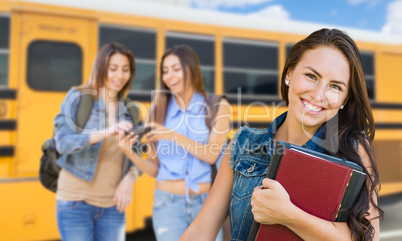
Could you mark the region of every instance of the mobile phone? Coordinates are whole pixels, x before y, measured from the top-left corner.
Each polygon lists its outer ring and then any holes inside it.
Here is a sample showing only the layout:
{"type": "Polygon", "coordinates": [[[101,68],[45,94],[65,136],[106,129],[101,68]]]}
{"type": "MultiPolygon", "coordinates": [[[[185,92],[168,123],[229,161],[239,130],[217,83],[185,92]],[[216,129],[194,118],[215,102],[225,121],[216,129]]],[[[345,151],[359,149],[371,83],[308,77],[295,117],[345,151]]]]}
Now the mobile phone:
{"type": "Polygon", "coordinates": [[[137,127],[135,127],[129,131],[125,131],[126,135],[128,134],[132,134],[139,135],[138,140],[141,140],[143,136],[144,135],[150,131],[152,130],[152,128],[148,126],[149,127],[139,126],[137,127]]]}

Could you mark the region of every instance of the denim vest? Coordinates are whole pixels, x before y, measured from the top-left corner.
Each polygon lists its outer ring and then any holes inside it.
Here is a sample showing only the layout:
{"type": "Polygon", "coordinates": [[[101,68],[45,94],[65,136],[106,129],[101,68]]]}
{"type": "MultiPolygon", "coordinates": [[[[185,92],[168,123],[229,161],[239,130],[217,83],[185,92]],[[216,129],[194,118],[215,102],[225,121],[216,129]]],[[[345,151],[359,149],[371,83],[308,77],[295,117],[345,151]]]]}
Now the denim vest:
{"type": "MultiPolygon", "coordinates": [[[[61,106],[61,112],[57,114],[54,120],[54,137],[56,144],[56,148],[61,155],[57,162],[58,165],[72,174],[86,181],[91,182],[95,173],[98,160],[98,156],[103,140],[93,145],[89,144],[89,137],[91,133],[99,132],[106,129],[107,125],[107,114],[104,102],[100,99],[94,100],[92,109],[88,120],[81,134],[77,133],[75,124],[81,91],[71,89],[67,94],[61,106]]],[[[131,116],[128,110],[124,106],[124,102],[119,95],[119,106],[117,111],[117,118],[116,123],[120,121],[127,120],[131,122],[131,116]]],[[[126,156],[123,163],[123,171],[122,175],[125,175],[130,167],[134,165],[126,156]]],[[[139,147],[134,149],[138,151],[139,147]]]]}
{"type": "MultiPolygon", "coordinates": [[[[253,190],[256,186],[262,185],[262,181],[266,175],[274,149],[274,134],[284,121],[288,112],[285,112],[274,120],[274,121],[268,129],[256,129],[245,126],[241,127],[238,132],[234,135],[231,146],[230,155],[230,163],[234,174],[229,214],[232,234],[232,240],[246,240],[251,226],[254,220],[250,203],[253,190]]],[[[322,125],[314,135],[303,147],[325,153],[325,149],[320,145],[320,139],[323,134],[324,127],[322,125]]]]}

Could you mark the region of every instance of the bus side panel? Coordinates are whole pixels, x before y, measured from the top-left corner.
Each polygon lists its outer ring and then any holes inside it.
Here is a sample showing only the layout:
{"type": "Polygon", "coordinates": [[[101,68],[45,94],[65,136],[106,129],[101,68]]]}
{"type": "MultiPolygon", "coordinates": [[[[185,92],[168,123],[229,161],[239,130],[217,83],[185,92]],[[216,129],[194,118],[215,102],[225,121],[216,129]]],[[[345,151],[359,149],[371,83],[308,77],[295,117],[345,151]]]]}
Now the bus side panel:
{"type": "MultiPolygon", "coordinates": [[[[376,101],[380,102],[402,103],[402,96],[400,92],[402,89],[402,79],[401,70],[402,56],[402,52],[380,52],[376,57],[376,66],[378,71],[376,85],[376,101]]],[[[399,118],[399,122],[401,121],[399,118]]]]}
{"type": "Polygon", "coordinates": [[[0,193],[2,193],[2,197],[0,205],[0,211],[1,215],[0,222],[0,226],[3,227],[0,233],[0,240],[6,240],[10,241],[19,240],[44,240],[59,239],[57,228],[56,215],[56,199],[55,194],[43,188],[38,181],[24,181],[24,179],[9,179],[11,182],[4,182],[4,179],[0,184],[0,193]]]}

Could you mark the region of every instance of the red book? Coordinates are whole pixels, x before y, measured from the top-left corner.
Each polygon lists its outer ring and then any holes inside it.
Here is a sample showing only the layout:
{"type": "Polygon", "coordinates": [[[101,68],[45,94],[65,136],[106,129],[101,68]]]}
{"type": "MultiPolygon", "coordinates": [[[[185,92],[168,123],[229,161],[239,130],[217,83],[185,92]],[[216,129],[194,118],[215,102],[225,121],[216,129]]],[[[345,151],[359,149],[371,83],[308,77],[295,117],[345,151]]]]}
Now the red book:
{"type": "MultiPolygon", "coordinates": [[[[293,204],[310,214],[329,221],[337,221],[337,214],[342,205],[346,205],[350,208],[354,203],[360,190],[364,180],[365,174],[361,172],[361,167],[353,163],[327,155],[289,144],[287,143],[280,142],[276,143],[282,148],[276,148],[274,156],[272,157],[267,177],[277,180],[287,191],[293,204]],[[351,181],[353,181],[353,191],[347,190],[351,181]]],[[[285,241],[302,240],[299,236],[285,226],[279,225],[260,225],[255,241],[285,241]]],[[[343,215],[342,219],[346,219],[347,215],[343,215]]]]}

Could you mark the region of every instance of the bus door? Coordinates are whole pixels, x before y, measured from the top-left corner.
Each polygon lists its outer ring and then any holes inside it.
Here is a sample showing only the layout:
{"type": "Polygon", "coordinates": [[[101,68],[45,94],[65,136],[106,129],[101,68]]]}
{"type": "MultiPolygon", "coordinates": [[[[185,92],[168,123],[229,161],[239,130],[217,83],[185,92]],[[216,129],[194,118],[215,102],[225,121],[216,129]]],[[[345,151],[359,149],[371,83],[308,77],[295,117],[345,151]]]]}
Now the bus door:
{"type": "Polygon", "coordinates": [[[97,28],[94,19],[72,16],[50,15],[35,13],[21,13],[19,22],[21,30],[19,72],[17,124],[15,171],[19,174],[24,175],[38,172],[42,144],[46,138],[52,137],[54,116],[59,112],[61,103],[70,87],[79,85],[84,81],[84,77],[89,75],[90,63],[96,51],[97,28]]]}
{"type": "Polygon", "coordinates": [[[15,117],[16,121],[14,147],[13,165],[9,173],[9,178],[0,180],[0,192],[3,197],[0,207],[0,226],[4,227],[0,233],[0,240],[50,240],[59,239],[57,228],[55,208],[56,204],[55,194],[42,187],[37,179],[41,153],[41,146],[45,139],[52,137],[53,129],[53,119],[60,109],[60,104],[71,86],[80,85],[89,74],[91,63],[95,55],[97,44],[97,24],[94,18],[86,18],[84,13],[70,12],[65,9],[55,9],[65,15],[60,15],[53,11],[40,12],[37,8],[13,9],[12,17],[11,38],[12,42],[11,49],[12,57],[10,79],[10,83],[15,89],[15,117]]]}

